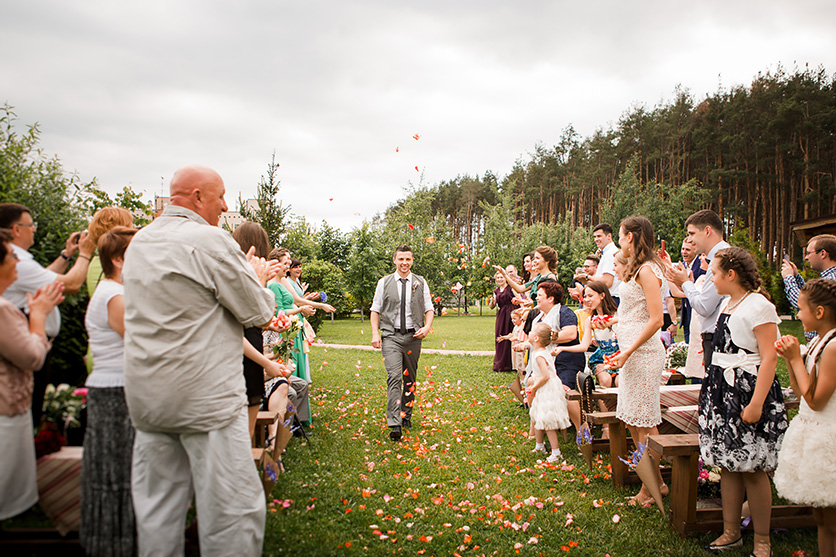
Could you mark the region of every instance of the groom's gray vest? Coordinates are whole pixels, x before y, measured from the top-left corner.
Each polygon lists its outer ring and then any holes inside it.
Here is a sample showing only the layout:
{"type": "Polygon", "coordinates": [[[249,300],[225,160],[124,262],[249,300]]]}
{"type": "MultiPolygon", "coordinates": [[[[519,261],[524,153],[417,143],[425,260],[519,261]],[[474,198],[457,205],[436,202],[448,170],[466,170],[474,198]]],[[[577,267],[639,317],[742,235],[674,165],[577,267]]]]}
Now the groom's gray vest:
{"type": "MultiPolygon", "coordinates": [[[[383,277],[383,301],[380,314],[380,323],[381,337],[391,336],[395,331],[400,318],[400,298],[398,290],[402,287],[398,279],[397,272],[383,277]]],[[[424,327],[424,312],[432,308],[424,308],[424,290],[427,286],[424,278],[412,273],[411,292],[407,291],[407,296],[412,296],[409,300],[413,325],[416,329],[424,327]]]]}

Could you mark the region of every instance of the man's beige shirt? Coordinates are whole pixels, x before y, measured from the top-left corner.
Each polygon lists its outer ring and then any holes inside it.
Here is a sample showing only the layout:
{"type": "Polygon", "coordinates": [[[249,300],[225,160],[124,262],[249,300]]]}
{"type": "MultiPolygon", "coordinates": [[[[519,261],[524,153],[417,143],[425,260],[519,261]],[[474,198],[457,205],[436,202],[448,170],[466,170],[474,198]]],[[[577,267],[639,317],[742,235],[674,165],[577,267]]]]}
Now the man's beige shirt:
{"type": "Polygon", "coordinates": [[[196,213],[186,208],[169,205],[160,217],[137,233],[126,252],[123,279],[125,290],[125,394],[133,423],[138,430],[180,433],[213,431],[229,425],[246,403],[243,369],[243,327],[262,325],[273,316],[276,300],[271,291],[261,286],[240,248],[228,232],[210,225],[196,213]]]}

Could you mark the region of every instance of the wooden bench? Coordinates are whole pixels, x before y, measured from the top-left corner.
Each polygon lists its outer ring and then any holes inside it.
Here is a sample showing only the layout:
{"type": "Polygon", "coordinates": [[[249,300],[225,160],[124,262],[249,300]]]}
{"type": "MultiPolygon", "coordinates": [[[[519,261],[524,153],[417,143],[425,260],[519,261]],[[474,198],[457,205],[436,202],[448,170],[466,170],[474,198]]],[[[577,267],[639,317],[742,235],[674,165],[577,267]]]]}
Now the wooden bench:
{"type": "MultiPolygon", "coordinates": [[[[625,424],[615,416],[616,412],[595,412],[588,415],[589,423],[596,425],[608,425],[609,433],[608,448],[610,456],[610,463],[612,480],[615,487],[622,488],[630,484],[641,483],[640,478],[629,466],[620,460],[619,456],[626,459],[631,452],[635,450],[635,445],[632,439],[628,438],[625,424]]],[[[671,476],[671,470],[666,468],[661,471],[663,479],[667,482],[671,476]]],[[[662,408],[663,414],[669,410],[662,408]]]]}
{"type": "MultiPolygon", "coordinates": [[[[252,445],[255,448],[265,448],[267,444],[270,428],[278,422],[279,418],[279,412],[272,410],[274,411],[260,411],[258,414],[255,426],[252,445]]],[[[271,443],[271,449],[273,444],[271,443]]]]}
{"type": "MultiPolygon", "coordinates": [[[[705,531],[723,531],[722,509],[697,509],[697,498],[699,455],[699,439],[697,434],[679,434],[677,435],[652,435],[648,437],[648,447],[672,462],[672,469],[670,487],[670,523],[683,537],[705,531]]],[[[812,513],[812,508],[808,506],[786,505],[772,507],[771,528],[795,528],[816,526],[812,513]]]]}

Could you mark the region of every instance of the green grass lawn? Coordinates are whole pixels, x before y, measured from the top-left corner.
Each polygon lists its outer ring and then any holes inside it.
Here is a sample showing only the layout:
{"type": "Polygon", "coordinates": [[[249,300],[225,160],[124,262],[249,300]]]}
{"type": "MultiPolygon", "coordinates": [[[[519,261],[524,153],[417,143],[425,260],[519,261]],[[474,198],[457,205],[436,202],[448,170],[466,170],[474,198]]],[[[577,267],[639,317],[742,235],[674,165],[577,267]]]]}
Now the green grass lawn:
{"type": "MultiPolygon", "coordinates": [[[[423,342],[422,348],[458,350],[495,350],[494,336],[495,314],[486,309],[482,317],[477,314],[464,316],[451,315],[434,317],[432,332],[423,342]]],[[[371,327],[367,316],[362,324],[358,315],[350,318],[337,320],[332,324],[327,319],[319,332],[319,337],[326,343],[357,345],[371,345],[371,327]]]]}
{"type": "MultiPolygon", "coordinates": [[[[605,466],[599,463],[595,471],[588,471],[571,437],[561,443],[566,466],[539,465],[527,438],[528,415],[514,403],[505,385],[511,375],[491,372],[491,357],[421,355],[413,430],[398,445],[389,441],[384,416],[386,375],[379,352],[314,348],[310,357],[313,377],[312,402],[315,419],[311,445],[303,446],[294,438],[285,457],[287,472],[280,476],[268,513],[264,555],[515,555],[663,555],[703,556],[702,546],[712,539],[713,533],[682,540],[656,510],[630,507],[625,502],[637,489],[618,490],[613,487],[605,466]]],[[[447,348],[492,347],[493,317],[439,318],[429,347],[447,340],[447,348]],[[458,339],[459,333],[479,341],[475,344],[458,339]]],[[[792,555],[797,549],[816,554],[815,530],[789,530],[773,534],[774,555],[792,555]]],[[[355,343],[368,343],[368,325],[355,320],[324,325],[321,336],[328,342],[355,343]]],[[[749,554],[752,534],[747,531],[745,551],[728,552],[729,557],[749,554]]]]}

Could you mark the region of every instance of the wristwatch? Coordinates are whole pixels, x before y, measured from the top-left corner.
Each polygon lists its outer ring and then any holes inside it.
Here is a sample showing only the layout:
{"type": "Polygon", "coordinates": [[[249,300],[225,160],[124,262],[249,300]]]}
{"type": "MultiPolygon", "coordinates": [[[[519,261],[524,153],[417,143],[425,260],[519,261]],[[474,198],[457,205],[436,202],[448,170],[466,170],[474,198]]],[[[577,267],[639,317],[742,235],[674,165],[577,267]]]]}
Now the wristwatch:
{"type": "Polygon", "coordinates": [[[66,256],[63,249],[60,253],[60,257],[66,261],[66,262],[70,262],[71,261],[71,257],[66,256]]]}

